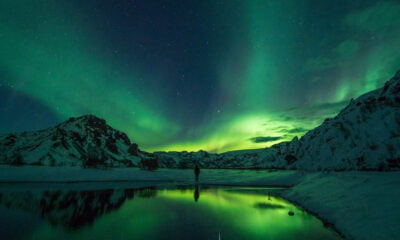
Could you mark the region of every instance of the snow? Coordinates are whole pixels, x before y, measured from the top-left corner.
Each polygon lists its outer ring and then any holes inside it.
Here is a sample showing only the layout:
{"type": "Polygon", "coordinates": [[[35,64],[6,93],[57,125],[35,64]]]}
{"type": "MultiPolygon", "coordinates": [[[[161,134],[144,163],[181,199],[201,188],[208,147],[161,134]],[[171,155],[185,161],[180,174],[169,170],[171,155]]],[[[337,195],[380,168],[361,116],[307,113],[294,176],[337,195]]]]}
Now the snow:
{"type": "Polygon", "coordinates": [[[327,119],[318,127],[310,131],[301,138],[295,138],[291,141],[280,143],[266,149],[247,150],[230,152],[219,154],[213,154],[202,151],[196,152],[158,152],[154,153],[160,167],[177,168],[193,167],[196,163],[205,168],[263,168],[286,169],[297,169],[310,171],[333,170],[377,170],[384,171],[400,169],[400,71],[381,88],[367,93],[354,100],[336,116],[331,119],[327,119]]]}
{"type": "MultiPolygon", "coordinates": [[[[135,168],[115,168],[106,170],[96,169],[86,169],[78,167],[58,167],[36,166],[26,166],[16,167],[5,165],[0,165],[0,183],[50,182],[62,183],[81,182],[110,182],[114,181],[119,182],[152,182],[193,183],[194,179],[194,173],[193,169],[159,169],[155,171],[148,171],[135,168]]],[[[238,185],[257,185],[290,186],[297,182],[302,176],[303,172],[293,171],[252,170],[233,170],[211,169],[201,169],[200,180],[199,182],[203,184],[238,185]]]]}
{"type": "MultiPolygon", "coordinates": [[[[331,224],[348,239],[364,240],[381,239],[390,240],[400,239],[400,229],[397,225],[400,221],[400,172],[362,172],[358,171],[338,172],[310,172],[286,170],[273,171],[269,170],[239,170],[201,169],[200,184],[207,184],[257,186],[284,186],[289,187],[283,192],[283,197],[303,207],[331,224]]],[[[64,188],[108,189],[117,188],[132,188],[148,186],[190,184],[194,184],[194,175],[193,170],[161,169],[154,171],[146,171],[135,168],[119,168],[107,170],[91,169],[83,169],[79,167],[45,167],[33,166],[13,167],[2,165],[0,169],[0,191],[22,188],[64,188]]]]}
{"type": "Polygon", "coordinates": [[[87,115],[77,118],[72,118],[55,126],[44,130],[28,132],[0,135],[0,163],[12,164],[16,165],[21,164],[55,166],[86,166],[113,167],[138,166],[141,158],[129,152],[129,148],[133,145],[125,134],[107,125],[106,121],[91,115],[87,115]]]}
{"type": "Polygon", "coordinates": [[[299,139],[297,137],[290,142],[283,142],[266,149],[245,150],[216,154],[203,151],[193,152],[162,152],[148,153],[138,150],[136,145],[131,143],[127,135],[107,125],[105,120],[89,115],[71,119],[51,128],[39,131],[14,134],[0,135],[0,163],[57,166],[112,167],[140,167],[146,163],[156,165],[162,168],[192,168],[196,165],[205,168],[222,169],[226,168],[247,169],[257,168],[280,169],[296,169],[312,171],[331,170],[377,170],[384,171],[400,169],[400,71],[384,87],[367,93],[354,100],[336,116],[331,119],[327,119],[318,127],[310,131],[299,139]]]}
{"type": "Polygon", "coordinates": [[[309,174],[303,178],[301,182],[293,187],[282,196],[293,201],[319,216],[323,219],[332,224],[344,235],[349,239],[372,240],[380,239],[393,240],[400,239],[400,229],[398,225],[400,221],[400,172],[333,172],[329,173],[315,173],[309,174]]]}
{"type": "Polygon", "coordinates": [[[365,172],[349,170],[379,170],[384,171],[400,169],[400,71],[383,88],[367,93],[354,100],[334,118],[325,120],[322,124],[299,139],[274,145],[270,148],[213,154],[202,151],[196,152],[158,152],[153,154],[137,151],[136,145],[132,144],[125,134],[108,126],[105,121],[90,115],[72,119],[46,130],[14,134],[0,135],[0,163],[13,164],[35,164],[59,166],[65,167],[31,166],[13,167],[0,164],[0,190],[22,187],[47,187],[42,183],[65,186],[72,183],[89,188],[104,188],[148,186],[163,184],[193,184],[194,176],[192,169],[181,170],[165,168],[191,168],[197,163],[202,169],[200,179],[201,184],[276,186],[293,186],[284,192],[284,197],[299,204],[332,224],[349,239],[400,239],[400,192],[400,172],[365,172]],[[106,167],[138,166],[143,159],[157,159],[159,167],[165,167],[154,171],[146,171],[135,168],[87,169],[82,168],[84,162],[101,158],[106,167]],[[299,170],[227,170],[222,168],[254,168],[297,169],[299,170]],[[320,171],[345,170],[349,172],[322,172],[320,171]]]}
{"type": "Polygon", "coordinates": [[[288,168],[318,171],[319,170],[398,170],[400,167],[400,71],[391,80],[386,83],[384,87],[367,93],[354,100],[335,117],[331,119],[326,119],[323,124],[307,133],[300,139],[296,139],[290,142],[280,143],[266,150],[272,152],[265,161],[270,162],[274,161],[281,162],[287,160],[289,155],[294,157],[294,162],[287,162],[288,168]]]}
{"type": "Polygon", "coordinates": [[[327,119],[318,127],[308,132],[300,139],[296,138],[289,142],[283,142],[266,149],[249,150],[229,152],[221,154],[211,154],[203,151],[195,152],[158,152],[154,153],[161,167],[178,168],[192,167],[197,164],[204,168],[263,168],[286,169],[297,169],[310,171],[333,170],[377,170],[384,171],[400,169],[400,71],[381,88],[367,93],[350,102],[338,115],[331,119],[327,119]]]}

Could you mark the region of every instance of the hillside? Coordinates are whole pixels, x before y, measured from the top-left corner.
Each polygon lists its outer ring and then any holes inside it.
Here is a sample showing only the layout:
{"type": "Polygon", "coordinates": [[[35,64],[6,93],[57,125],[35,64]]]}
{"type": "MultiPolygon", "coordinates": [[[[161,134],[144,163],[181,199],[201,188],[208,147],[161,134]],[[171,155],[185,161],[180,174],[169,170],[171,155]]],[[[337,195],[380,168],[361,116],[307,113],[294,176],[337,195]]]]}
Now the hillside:
{"type": "Polygon", "coordinates": [[[92,115],[87,115],[77,118],[72,118],[58,125],[44,130],[11,134],[0,135],[0,162],[15,165],[27,164],[34,165],[61,166],[104,167],[131,166],[136,166],[139,162],[141,158],[139,156],[140,152],[136,144],[132,144],[126,134],[114,129],[106,124],[106,121],[98,118],[92,115]]]}
{"type": "Polygon", "coordinates": [[[192,167],[196,164],[206,168],[268,168],[314,170],[396,170],[400,168],[400,71],[381,88],[367,93],[352,101],[338,115],[331,119],[326,119],[321,125],[307,133],[299,139],[295,138],[289,142],[283,142],[263,150],[234,151],[221,154],[211,154],[203,151],[195,152],[158,152],[154,153],[159,161],[159,165],[165,167],[192,167]]]}
{"type": "Polygon", "coordinates": [[[16,165],[28,164],[33,165],[61,166],[104,167],[133,167],[192,168],[197,164],[202,168],[261,168],[298,169],[315,171],[322,170],[396,170],[400,168],[400,71],[381,88],[367,93],[351,101],[338,115],[331,119],[326,119],[321,125],[305,134],[301,139],[296,138],[289,142],[283,142],[266,149],[234,151],[220,154],[214,154],[203,151],[193,152],[163,152],[147,153],[139,150],[137,144],[131,143],[127,135],[107,125],[106,121],[91,115],[74,118],[53,127],[39,131],[0,135],[0,163],[16,165]]]}
{"type": "Polygon", "coordinates": [[[292,141],[278,144],[267,150],[270,153],[264,161],[271,162],[284,162],[291,168],[310,170],[383,170],[396,169],[400,168],[400,70],[396,75],[381,88],[367,93],[351,101],[338,115],[331,119],[327,119],[318,127],[308,132],[301,138],[292,141]]]}

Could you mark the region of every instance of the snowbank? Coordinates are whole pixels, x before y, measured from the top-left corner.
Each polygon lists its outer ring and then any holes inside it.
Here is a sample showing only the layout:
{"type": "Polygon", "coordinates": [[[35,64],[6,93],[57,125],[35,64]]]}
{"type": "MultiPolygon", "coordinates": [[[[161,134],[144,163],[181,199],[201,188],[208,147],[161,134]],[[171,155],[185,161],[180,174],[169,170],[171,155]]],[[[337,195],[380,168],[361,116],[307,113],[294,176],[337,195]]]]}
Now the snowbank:
{"type": "MultiPolygon", "coordinates": [[[[311,173],[296,171],[240,170],[217,170],[201,169],[200,180],[202,184],[215,184],[273,186],[292,186],[283,193],[283,197],[300,205],[332,224],[348,239],[364,240],[375,239],[395,240],[400,239],[400,229],[398,225],[400,221],[400,172],[327,172],[311,173]]],[[[140,170],[135,168],[113,169],[108,170],[88,169],[83,169],[79,167],[46,167],[28,166],[20,167],[0,166],[0,190],[4,191],[21,187],[59,187],[66,188],[75,187],[91,189],[131,188],[138,187],[174,184],[192,184],[194,179],[193,170],[160,169],[153,172],[140,170]],[[52,184],[40,184],[40,182],[51,182],[52,184]],[[85,183],[75,183],[80,181],[85,181],[85,183]]]]}
{"type": "MultiPolygon", "coordinates": [[[[57,167],[35,166],[26,166],[16,167],[5,165],[0,165],[0,183],[8,183],[47,182],[58,183],[89,182],[160,182],[193,183],[194,179],[194,173],[192,169],[159,169],[155,171],[147,171],[136,168],[115,168],[107,170],[93,169],[86,169],[79,167],[57,167]]],[[[303,174],[297,171],[282,171],[260,170],[233,170],[211,169],[201,169],[200,179],[200,183],[205,184],[250,185],[256,185],[291,186],[298,182],[301,178],[303,174]]]]}
{"type": "Polygon", "coordinates": [[[323,219],[332,224],[343,234],[349,239],[371,240],[382,239],[388,240],[392,239],[395,240],[400,239],[400,172],[340,172],[336,173],[315,173],[305,176],[300,183],[295,186],[285,193],[284,197],[300,205],[319,216],[323,219]]]}

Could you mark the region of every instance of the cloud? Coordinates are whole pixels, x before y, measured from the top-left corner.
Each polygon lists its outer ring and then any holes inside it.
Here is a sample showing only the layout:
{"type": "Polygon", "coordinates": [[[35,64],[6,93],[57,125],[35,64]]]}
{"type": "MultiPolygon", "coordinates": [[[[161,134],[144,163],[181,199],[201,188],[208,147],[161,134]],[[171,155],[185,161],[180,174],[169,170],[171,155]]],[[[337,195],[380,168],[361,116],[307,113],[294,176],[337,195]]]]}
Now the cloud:
{"type": "Polygon", "coordinates": [[[251,141],[255,143],[260,143],[271,142],[281,140],[282,138],[281,136],[277,137],[270,137],[266,136],[268,137],[258,136],[260,137],[256,137],[250,138],[250,142],[251,141]]]}
{"type": "Polygon", "coordinates": [[[300,127],[296,128],[288,129],[283,129],[282,132],[289,133],[303,133],[308,131],[309,129],[304,128],[300,127]]]}
{"type": "MultiPolygon", "coordinates": [[[[332,117],[339,113],[339,111],[343,109],[349,102],[348,100],[343,100],[345,101],[341,101],[329,103],[323,103],[291,108],[282,111],[277,114],[283,119],[290,118],[292,122],[305,121],[307,122],[320,121],[322,122],[324,118],[332,117]]],[[[301,128],[297,126],[293,129],[298,129],[301,128]]],[[[306,130],[307,127],[303,129],[306,130]]]]}

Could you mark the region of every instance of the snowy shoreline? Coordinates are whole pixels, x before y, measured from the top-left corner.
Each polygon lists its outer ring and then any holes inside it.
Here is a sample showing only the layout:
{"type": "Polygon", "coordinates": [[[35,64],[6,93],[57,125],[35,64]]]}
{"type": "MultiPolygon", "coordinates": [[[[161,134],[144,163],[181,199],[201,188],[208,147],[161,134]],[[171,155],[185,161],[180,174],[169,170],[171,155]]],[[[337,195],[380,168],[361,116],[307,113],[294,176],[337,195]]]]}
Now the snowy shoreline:
{"type": "MultiPolygon", "coordinates": [[[[192,169],[159,169],[155,171],[151,171],[141,170],[137,168],[114,168],[106,170],[94,169],[84,169],[80,167],[55,167],[33,166],[26,166],[16,167],[4,165],[0,165],[0,183],[25,183],[44,182],[48,183],[53,182],[57,183],[92,182],[162,182],[185,183],[193,183],[194,179],[194,174],[192,169]]],[[[291,186],[297,183],[299,179],[303,176],[303,173],[298,171],[282,171],[260,170],[233,170],[211,169],[201,169],[200,184],[241,185],[247,185],[264,186],[268,185],[275,186],[291,186]]]]}
{"type": "MultiPolygon", "coordinates": [[[[251,186],[283,186],[290,187],[283,193],[283,197],[297,204],[333,226],[347,239],[358,239],[362,240],[375,239],[400,239],[400,229],[397,225],[400,221],[400,172],[318,172],[310,173],[298,171],[281,170],[277,171],[265,170],[231,170],[205,169],[201,171],[200,184],[251,186]]],[[[40,188],[44,183],[56,188],[85,188],[89,189],[122,188],[184,184],[193,184],[193,170],[161,169],[151,172],[133,168],[123,168],[106,170],[90,169],[84,169],[77,167],[44,167],[32,166],[14,167],[2,165],[0,169],[0,191],[14,190],[20,188],[40,188]]]]}
{"type": "Polygon", "coordinates": [[[294,186],[283,194],[283,197],[301,206],[325,221],[331,224],[342,234],[348,239],[358,239],[362,240],[377,239],[400,239],[400,228],[397,226],[400,221],[400,207],[399,203],[400,195],[400,172],[334,172],[330,173],[313,173],[309,174],[302,179],[300,183],[294,186]]]}

